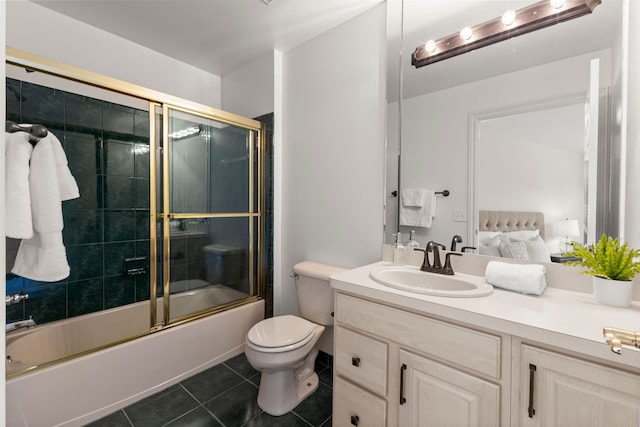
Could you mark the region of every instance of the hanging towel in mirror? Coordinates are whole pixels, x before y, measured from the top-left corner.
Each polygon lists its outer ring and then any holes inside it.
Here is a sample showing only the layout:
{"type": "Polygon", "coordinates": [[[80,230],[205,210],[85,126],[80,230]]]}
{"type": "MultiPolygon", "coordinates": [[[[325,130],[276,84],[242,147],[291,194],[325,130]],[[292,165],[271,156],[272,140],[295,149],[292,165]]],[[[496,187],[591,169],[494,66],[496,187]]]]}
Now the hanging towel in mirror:
{"type": "Polygon", "coordinates": [[[399,215],[400,225],[422,227],[430,228],[436,211],[436,198],[435,191],[424,189],[407,189],[402,191],[402,200],[400,204],[399,215]],[[420,205],[405,205],[405,191],[412,197],[407,197],[407,203],[416,203],[420,200],[420,196],[416,197],[416,194],[423,194],[424,202],[420,205]]]}
{"type": "Polygon", "coordinates": [[[408,207],[422,207],[427,201],[427,199],[430,195],[429,190],[425,189],[403,189],[401,194],[402,200],[402,205],[408,207]]]}

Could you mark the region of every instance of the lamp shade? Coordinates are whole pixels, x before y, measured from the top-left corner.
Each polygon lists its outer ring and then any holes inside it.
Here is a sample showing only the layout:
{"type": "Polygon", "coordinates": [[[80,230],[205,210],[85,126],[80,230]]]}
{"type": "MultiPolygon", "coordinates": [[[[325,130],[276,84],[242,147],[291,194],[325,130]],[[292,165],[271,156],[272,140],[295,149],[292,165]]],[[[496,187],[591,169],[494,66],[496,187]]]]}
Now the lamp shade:
{"type": "Polygon", "coordinates": [[[567,219],[560,220],[557,224],[557,235],[566,236],[580,236],[579,223],[577,219],[567,219]]]}

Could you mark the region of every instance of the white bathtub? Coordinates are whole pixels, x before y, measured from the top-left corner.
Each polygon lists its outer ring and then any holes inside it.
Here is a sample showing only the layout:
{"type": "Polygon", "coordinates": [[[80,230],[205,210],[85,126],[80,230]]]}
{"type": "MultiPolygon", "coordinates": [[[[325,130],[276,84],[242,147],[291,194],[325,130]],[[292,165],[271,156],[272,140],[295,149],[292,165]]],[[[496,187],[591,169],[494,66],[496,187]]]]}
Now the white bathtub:
{"type": "MultiPolygon", "coordinates": [[[[80,426],[104,416],[240,353],[244,350],[244,340],[249,328],[264,317],[264,301],[258,301],[158,332],[108,348],[8,379],[6,383],[6,426],[80,426]]],[[[19,371],[26,367],[65,357],[145,333],[149,327],[149,305],[147,301],[40,326],[31,329],[8,334],[6,352],[14,362],[6,363],[7,373],[19,371]]],[[[225,287],[212,286],[173,295],[171,301],[172,318],[244,297],[240,292],[225,287]]],[[[161,315],[161,300],[157,301],[161,315]]]]}

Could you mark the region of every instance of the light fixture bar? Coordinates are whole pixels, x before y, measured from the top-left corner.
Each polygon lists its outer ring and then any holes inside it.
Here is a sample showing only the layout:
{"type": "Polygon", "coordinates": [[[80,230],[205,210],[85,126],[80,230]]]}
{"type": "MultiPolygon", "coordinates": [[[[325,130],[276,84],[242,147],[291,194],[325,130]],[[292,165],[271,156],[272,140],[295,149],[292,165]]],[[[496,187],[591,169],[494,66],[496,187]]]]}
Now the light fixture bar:
{"type": "Polygon", "coordinates": [[[501,16],[475,26],[464,28],[464,39],[461,33],[456,33],[439,39],[425,47],[425,45],[418,46],[412,54],[412,64],[417,68],[427,65],[508,39],[585,15],[593,12],[596,6],[600,4],[601,0],[544,0],[515,11],[515,17],[510,25],[505,24],[501,16]]]}

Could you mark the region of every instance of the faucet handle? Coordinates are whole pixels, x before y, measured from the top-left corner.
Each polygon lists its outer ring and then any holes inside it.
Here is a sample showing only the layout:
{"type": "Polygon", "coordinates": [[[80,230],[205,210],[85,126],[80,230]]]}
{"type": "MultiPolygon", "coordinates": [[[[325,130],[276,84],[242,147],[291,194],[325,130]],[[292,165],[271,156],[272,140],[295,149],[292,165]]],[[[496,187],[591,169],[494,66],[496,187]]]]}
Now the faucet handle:
{"type": "Polygon", "coordinates": [[[433,270],[432,266],[430,265],[428,253],[429,252],[428,248],[428,244],[426,249],[418,248],[413,248],[413,250],[418,251],[424,252],[424,256],[422,265],[420,269],[422,271],[429,272],[433,270]]]}
{"type": "Polygon", "coordinates": [[[451,265],[451,261],[450,258],[452,255],[455,256],[462,256],[462,254],[457,252],[448,252],[445,257],[445,264],[443,268],[443,274],[448,275],[454,275],[454,271],[451,265]]]}

